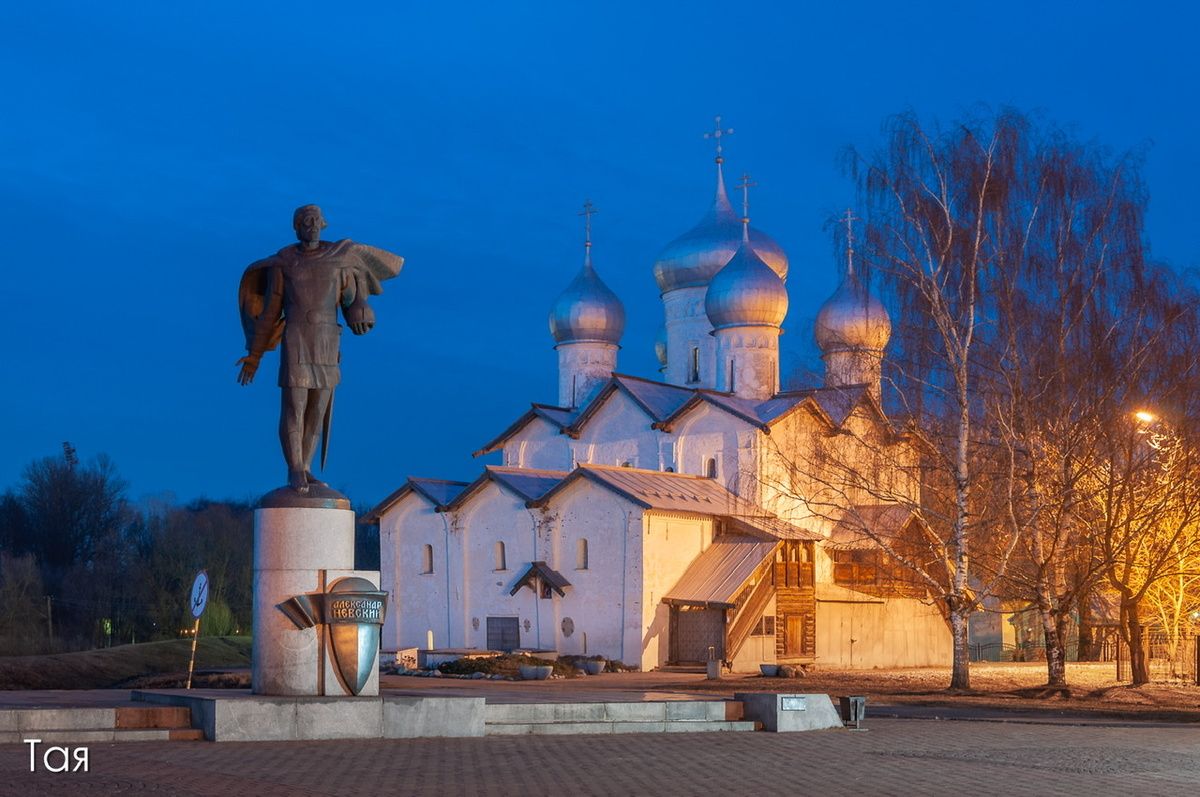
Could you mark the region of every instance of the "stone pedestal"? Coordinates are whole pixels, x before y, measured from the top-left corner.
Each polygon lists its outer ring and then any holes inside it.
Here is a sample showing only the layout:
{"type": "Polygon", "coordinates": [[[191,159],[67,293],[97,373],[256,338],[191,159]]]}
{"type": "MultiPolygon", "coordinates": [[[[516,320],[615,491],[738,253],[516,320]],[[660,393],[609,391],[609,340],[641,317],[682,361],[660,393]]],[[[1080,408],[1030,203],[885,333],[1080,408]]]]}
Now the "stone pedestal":
{"type": "MultiPolygon", "coordinates": [[[[300,629],[278,606],[291,598],[308,593],[323,593],[340,578],[357,575],[379,584],[379,573],[354,571],[354,512],[337,506],[279,506],[264,500],[265,507],[255,511],[253,590],[253,613],[252,692],[261,695],[286,696],[338,696],[346,694],[333,667],[325,625],[300,629]]],[[[378,676],[376,668],[361,695],[378,695],[378,676]]]]}

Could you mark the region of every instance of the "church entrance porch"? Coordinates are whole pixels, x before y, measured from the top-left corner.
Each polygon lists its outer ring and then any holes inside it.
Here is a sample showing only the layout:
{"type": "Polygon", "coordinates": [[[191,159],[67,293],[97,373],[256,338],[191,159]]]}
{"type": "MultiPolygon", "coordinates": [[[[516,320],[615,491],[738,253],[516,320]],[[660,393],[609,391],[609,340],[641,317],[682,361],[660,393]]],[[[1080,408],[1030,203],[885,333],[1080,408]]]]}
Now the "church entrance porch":
{"type": "Polygon", "coordinates": [[[726,610],[722,608],[708,608],[696,606],[672,606],[670,618],[670,662],[675,663],[697,663],[709,661],[710,655],[717,660],[723,660],[725,651],[726,610]]]}

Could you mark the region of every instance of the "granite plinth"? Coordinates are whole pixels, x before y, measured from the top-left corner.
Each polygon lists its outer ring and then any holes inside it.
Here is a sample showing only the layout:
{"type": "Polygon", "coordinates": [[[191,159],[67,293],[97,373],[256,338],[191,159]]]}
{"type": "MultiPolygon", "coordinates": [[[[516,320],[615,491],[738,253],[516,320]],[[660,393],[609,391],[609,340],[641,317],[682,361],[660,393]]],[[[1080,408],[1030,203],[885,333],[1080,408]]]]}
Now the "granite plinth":
{"type": "Polygon", "coordinates": [[[843,723],[829,696],[824,694],[781,694],[766,692],[739,693],[734,694],[734,700],[742,702],[745,719],[761,723],[764,730],[772,732],[790,732],[842,728],[843,723]]]}
{"type": "MultiPolygon", "coordinates": [[[[312,592],[324,592],[337,579],[358,574],[378,584],[379,572],[354,571],[354,513],[348,509],[321,507],[263,507],[255,511],[253,594],[254,643],[252,657],[252,691],[256,694],[276,696],[329,696],[345,694],[331,664],[325,627],[298,628],[277,606],[295,596],[312,592]]],[[[378,694],[378,674],[374,671],[362,695],[378,694]]]]}

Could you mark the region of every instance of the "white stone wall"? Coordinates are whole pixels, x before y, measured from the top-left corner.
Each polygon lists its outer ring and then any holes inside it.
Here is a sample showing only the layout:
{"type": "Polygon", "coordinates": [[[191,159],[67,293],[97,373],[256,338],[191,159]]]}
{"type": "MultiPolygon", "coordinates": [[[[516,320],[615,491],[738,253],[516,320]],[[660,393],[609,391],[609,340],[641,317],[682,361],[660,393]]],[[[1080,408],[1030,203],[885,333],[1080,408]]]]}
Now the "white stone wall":
{"type": "Polygon", "coordinates": [[[547,561],[572,584],[564,596],[545,602],[553,611],[553,635],[556,649],[565,654],[601,655],[638,666],[641,639],[642,509],[582,478],[553,497],[545,512],[551,524],[547,529],[553,555],[547,561]],[[588,542],[588,568],[577,569],[578,542],[582,537],[588,542]],[[573,629],[569,636],[563,632],[563,621],[569,618],[573,629]]]}
{"type": "Polygon", "coordinates": [[[706,286],[676,289],[663,296],[667,342],[668,358],[664,381],[673,384],[691,387],[713,387],[715,383],[715,341],[711,334],[712,328],[705,311],[706,286]],[[693,382],[688,379],[692,358],[691,351],[694,347],[699,350],[699,382],[693,382]]]}
{"type": "Polygon", "coordinates": [[[582,407],[611,376],[612,372],[616,370],[618,345],[599,342],[581,342],[557,344],[559,375],[558,407],[582,407]]]}
{"type": "Polygon", "coordinates": [[[414,647],[426,648],[428,631],[433,630],[435,646],[443,648],[449,644],[454,600],[460,582],[453,580],[454,568],[448,573],[447,542],[450,546],[449,562],[454,563],[460,559],[458,535],[448,533],[448,516],[436,513],[432,504],[416,492],[409,494],[383,515],[380,521],[381,549],[381,588],[389,592],[388,614],[383,631],[382,646],[386,650],[414,647]],[[425,544],[433,546],[433,573],[422,573],[425,544]]]}
{"type": "Polygon", "coordinates": [[[642,611],[641,668],[647,670],[667,664],[669,656],[669,607],[662,602],[662,597],[676,585],[687,569],[712,542],[714,524],[712,518],[679,514],[647,512],[642,521],[643,546],[642,573],[642,611]]]}
{"type": "Polygon", "coordinates": [[[770,399],[779,389],[779,361],[778,350],[780,330],[775,327],[740,327],[717,330],[714,334],[716,342],[715,364],[716,370],[715,389],[733,393],[742,398],[760,401],[770,399]]]}
{"type": "Polygon", "coordinates": [[[652,420],[643,409],[619,389],[607,399],[604,404],[584,425],[577,439],[568,441],[576,463],[620,466],[627,462],[633,467],[656,470],[661,469],[663,449],[660,443],[664,433],[651,428],[652,420]]]}
{"type": "Polygon", "coordinates": [[[728,489],[740,495],[746,495],[745,490],[757,482],[755,441],[759,433],[756,428],[724,411],[706,404],[690,411],[677,422],[672,430],[677,472],[695,475],[706,475],[706,463],[711,458],[717,459],[717,479],[728,489]]]}
{"type": "Polygon", "coordinates": [[[502,461],[505,466],[555,470],[569,470],[571,465],[570,439],[560,431],[559,427],[544,419],[539,417],[529,423],[504,443],[502,461]]]}
{"type": "Polygon", "coordinates": [[[462,588],[461,614],[456,624],[461,633],[451,638],[452,646],[486,649],[487,616],[518,617],[521,647],[547,648],[547,621],[543,619],[545,602],[528,589],[519,590],[514,596],[509,593],[516,580],[531,561],[547,559],[548,547],[539,528],[537,511],[525,508],[525,500],[492,482],[485,485],[455,513],[462,541],[462,588]],[[494,551],[496,542],[505,542],[506,570],[495,570],[494,551]]]}

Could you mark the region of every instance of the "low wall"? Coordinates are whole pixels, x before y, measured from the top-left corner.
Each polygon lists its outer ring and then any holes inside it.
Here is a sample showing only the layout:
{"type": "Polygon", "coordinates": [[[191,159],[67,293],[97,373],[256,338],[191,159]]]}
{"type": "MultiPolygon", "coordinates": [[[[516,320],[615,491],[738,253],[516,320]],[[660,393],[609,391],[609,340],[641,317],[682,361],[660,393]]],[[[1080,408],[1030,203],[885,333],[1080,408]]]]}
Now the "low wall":
{"type": "Polygon", "coordinates": [[[132,700],[161,705],[186,706],[191,710],[192,727],[201,729],[209,741],[277,741],[370,738],[471,737],[484,736],[484,699],[459,697],[273,697],[253,695],[240,691],[227,695],[197,694],[178,691],[152,691],[134,690],[132,700]]]}

